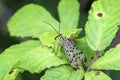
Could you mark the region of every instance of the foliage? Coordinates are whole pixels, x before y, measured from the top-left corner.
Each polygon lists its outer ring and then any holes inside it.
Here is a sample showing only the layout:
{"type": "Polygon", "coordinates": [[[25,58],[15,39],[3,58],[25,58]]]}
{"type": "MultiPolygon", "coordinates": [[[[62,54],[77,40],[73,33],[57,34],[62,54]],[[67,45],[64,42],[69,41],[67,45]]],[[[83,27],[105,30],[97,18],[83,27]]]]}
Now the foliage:
{"type": "Polygon", "coordinates": [[[75,79],[76,80],[80,80],[84,78],[86,80],[111,80],[111,78],[101,71],[106,70],[120,70],[120,63],[119,65],[120,60],[119,55],[120,57],[119,51],[120,53],[120,44],[119,44],[114,48],[112,48],[105,52],[104,50],[110,45],[116,34],[120,20],[119,16],[120,16],[119,12],[120,10],[119,6],[120,2],[119,0],[109,0],[109,2],[106,0],[98,0],[93,3],[90,11],[89,12],[88,20],[85,27],[85,35],[83,38],[79,38],[79,36],[78,36],[81,31],[81,29],[77,29],[79,18],[80,13],[79,12],[79,4],[77,0],[73,0],[68,2],[67,0],[61,0],[59,3],[58,7],[59,19],[60,17],[60,22],[55,19],[45,8],[39,5],[35,4],[30,4],[26,5],[17,11],[12,17],[9,21],[7,25],[11,36],[22,37],[26,37],[37,38],[40,40],[29,40],[12,46],[7,49],[1,54],[0,55],[0,80],[15,80],[18,74],[23,72],[26,70],[30,72],[31,73],[40,73],[44,70],[46,71],[44,75],[39,79],[42,80],[56,80],[54,79],[61,80],[71,80],[75,79]],[[87,63],[82,63],[89,69],[85,70],[83,66],[80,67],[80,70],[75,71],[67,62],[66,60],[61,58],[61,57],[56,55],[56,51],[63,55],[64,52],[54,49],[54,46],[60,44],[55,41],[55,37],[59,34],[59,23],[60,25],[60,33],[62,33],[62,35],[72,39],[75,41],[77,47],[82,51],[83,51],[87,59],[87,63]],[[95,62],[95,59],[93,59],[94,63],[91,63],[91,57],[97,58],[95,57],[98,52],[100,56],[95,62]],[[78,37],[78,39],[75,38],[78,37]]]}

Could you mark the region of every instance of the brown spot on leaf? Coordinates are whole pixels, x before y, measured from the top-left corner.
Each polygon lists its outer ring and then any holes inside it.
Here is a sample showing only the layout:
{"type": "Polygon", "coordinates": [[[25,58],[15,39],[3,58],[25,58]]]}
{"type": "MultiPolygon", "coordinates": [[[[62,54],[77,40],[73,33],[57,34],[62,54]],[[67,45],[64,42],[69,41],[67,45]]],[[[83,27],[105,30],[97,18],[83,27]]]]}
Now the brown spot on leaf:
{"type": "Polygon", "coordinates": [[[97,71],[95,74],[95,76],[101,75],[99,74],[101,73],[97,71]]]}
{"type": "Polygon", "coordinates": [[[98,18],[99,17],[102,17],[104,15],[101,13],[97,13],[98,18]]]}
{"type": "Polygon", "coordinates": [[[12,70],[8,72],[10,73],[8,74],[11,74],[15,71],[12,70]]]}

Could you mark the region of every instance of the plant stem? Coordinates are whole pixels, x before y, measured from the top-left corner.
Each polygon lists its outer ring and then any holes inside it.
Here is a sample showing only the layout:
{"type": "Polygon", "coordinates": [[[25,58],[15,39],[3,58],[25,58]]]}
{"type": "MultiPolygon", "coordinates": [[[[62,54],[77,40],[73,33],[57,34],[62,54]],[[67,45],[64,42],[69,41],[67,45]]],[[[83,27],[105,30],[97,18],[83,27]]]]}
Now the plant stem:
{"type": "Polygon", "coordinates": [[[100,52],[96,51],[96,54],[90,64],[86,71],[87,72],[91,71],[92,70],[92,66],[94,62],[98,59],[99,55],[99,53],[100,52]]]}

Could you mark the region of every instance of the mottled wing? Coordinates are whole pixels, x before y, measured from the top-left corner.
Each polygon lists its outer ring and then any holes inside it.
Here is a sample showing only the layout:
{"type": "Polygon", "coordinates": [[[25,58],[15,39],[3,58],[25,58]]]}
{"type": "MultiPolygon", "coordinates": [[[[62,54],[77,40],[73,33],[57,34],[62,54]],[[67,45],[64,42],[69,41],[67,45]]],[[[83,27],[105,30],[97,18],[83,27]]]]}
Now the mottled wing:
{"type": "Polygon", "coordinates": [[[74,54],[83,62],[86,62],[86,58],[84,54],[85,53],[83,53],[79,50],[78,50],[76,46],[73,50],[74,54]]]}
{"type": "Polygon", "coordinates": [[[70,40],[64,37],[62,37],[60,38],[61,44],[62,45],[64,49],[66,54],[67,54],[69,60],[72,67],[76,70],[78,69],[78,63],[77,60],[78,62],[76,54],[74,54],[73,45],[71,42],[72,41],[68,41],[70,40]]]}
{"type": "Polygon", "coordinates": [[[73,52],[77,57],[78,58],[83,62],[86,62],[86,58],[83,52],[82,52],[76,47],[74,42],[70,39],[68,40],[70,41],[72,45],[70,46],[73,48],[73,52]]]}

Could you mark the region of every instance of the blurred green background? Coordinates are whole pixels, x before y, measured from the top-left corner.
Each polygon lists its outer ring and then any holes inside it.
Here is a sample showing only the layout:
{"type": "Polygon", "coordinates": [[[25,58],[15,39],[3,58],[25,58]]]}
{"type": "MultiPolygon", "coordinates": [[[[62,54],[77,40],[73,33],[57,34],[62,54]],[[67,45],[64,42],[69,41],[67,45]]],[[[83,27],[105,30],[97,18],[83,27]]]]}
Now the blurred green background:
{"type": "MultiPolygon", "coordinates": [[[[29,39],[27,38],[22,39],[20,38],[12,37],[10,36],[8,31],[7,28],[6,24],[7,22],[10,18],[18,9],[27,4],[32,3],[39,4],[43,6],[49,11],[50,11],[53,16],[58,20],[59,20],[57,10],[57,6],[60,0],[0,0],[0,53],[2,53],[5,49],[14,44],[20,43],[20,42],[29,39]]],[[[81,2],[80,9],[80,18],[78,27],[80,27],[84,28],[85,24],[87,20],[88,12],[90,8],[92,3],[95,0],[79,0],[80,4],[81,2]]],[[[29,72],[25,71],[24,73],[20,74],[16,80],[39,80],[40,76],[44,74],[44,71],[42,72],[43,74],[30,74],[29,72]]],[[[110,71],[109,70],[108,75],[110,75],[113,80],[120,80],[120,71],[110,71]]],[[[115,46],[119,43],[120,43],[120,30],[119,30],[116,37],[110,47],[114,47],[115,46]]],[[[83,31],[82,36],[84,36],[84,32],[83,31]]]]}

